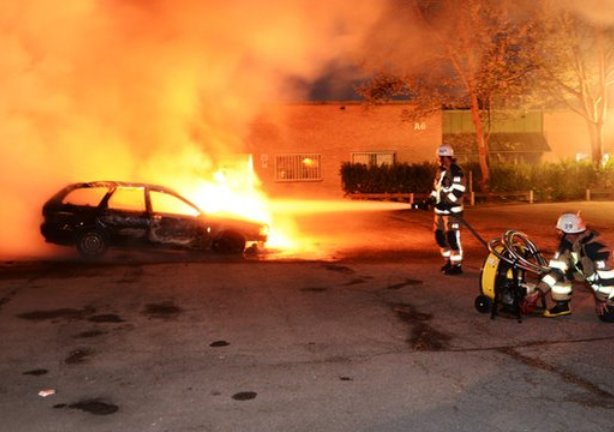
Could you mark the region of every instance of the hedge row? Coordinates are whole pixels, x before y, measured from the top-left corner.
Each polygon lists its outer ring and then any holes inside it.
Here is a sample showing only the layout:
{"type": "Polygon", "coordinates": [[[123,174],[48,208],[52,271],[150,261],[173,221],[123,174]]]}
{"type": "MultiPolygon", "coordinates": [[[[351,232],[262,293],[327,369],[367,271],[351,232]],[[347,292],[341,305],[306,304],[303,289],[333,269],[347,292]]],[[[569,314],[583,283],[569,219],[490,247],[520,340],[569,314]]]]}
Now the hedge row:
{"type": "Polygon", "coordinates": [[[357,193],[425,193],[431,190],[436,167],[434,164],[425,163],[421,164],[409,164],[403,163],[399,164],[375,166],[376,165],[354,164],[346,162],[342,164],[341,170],[342,188],[346,194],[357,193]]]}
{"type": "MultiPolygon", "coordinates": [[[[602,168],[596,169],[590,163],[576,162],[563,162],[557,164],[551,163],[529,164],[494,164],[491,168],[491,178],[490,187],[492,192],[515,192],[533,190],[535,199],[539,201],[560,201],[584,198],[586,189],[611,190],[614,186],[614,163],[610,163],[602,168]]],[[[369,166],[362,164],[344,163],[341,168],[342,186],[345,193],[427,193],[431,190],[433,178],[437,167],[432,163],[412,164],[400,164],[377,166],[369,166]]],[[[481,178],[479,166],[475,164],[461,165],[468,178],[471,171],[474,190],[478,190],[477,186],[481,178]]]]}

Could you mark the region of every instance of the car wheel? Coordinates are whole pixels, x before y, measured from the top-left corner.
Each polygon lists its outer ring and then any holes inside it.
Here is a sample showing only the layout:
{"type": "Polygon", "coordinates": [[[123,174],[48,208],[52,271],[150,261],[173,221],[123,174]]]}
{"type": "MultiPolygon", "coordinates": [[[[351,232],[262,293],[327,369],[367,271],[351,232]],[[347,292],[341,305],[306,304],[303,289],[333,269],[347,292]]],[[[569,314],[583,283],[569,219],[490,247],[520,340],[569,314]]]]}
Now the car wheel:
{"type": "Polygon", "coordinates": [[[231,232],[224,233],[213,242],[212,248],[215,252],[223,254],[242,254],[244,251],[246,243],[244,237],[237,233],[231,232]]]}
{"type": "Polygon", "coordinates": [[[102,256],[106,252],[108,245],[105,235],[100,230],[88,230],[90,231],[85,231],[78,236],[76,244],[77,249],[80,255],[85,258],[94,258],[102,256]]]}

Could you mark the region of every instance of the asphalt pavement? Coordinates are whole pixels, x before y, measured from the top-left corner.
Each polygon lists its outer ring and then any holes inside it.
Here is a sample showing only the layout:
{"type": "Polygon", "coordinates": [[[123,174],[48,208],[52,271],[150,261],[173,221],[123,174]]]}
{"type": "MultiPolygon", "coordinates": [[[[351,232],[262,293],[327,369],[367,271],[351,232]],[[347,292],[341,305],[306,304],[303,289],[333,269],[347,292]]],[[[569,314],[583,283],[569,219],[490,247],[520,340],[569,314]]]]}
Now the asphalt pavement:
{"type": "MultiPolygon", "coordinates": [[[[453,277],[440,274],[441,262],[430,232],[431,214],[401,210],[309,215],[298,221],[303,233],[317,247],[318,255],[284,254],[276,250],[246,258],[170,253],[113,252],[101,262],[84,262],[66,253],[34,260],[7,260],[0,264],[0,430],[13,432],[64,431],[481,431],[614,431],[614,377],[611,360],[614,355],[614,325],[597,320],[590,291],[580,285],[575,288],[571,317],[544,319],[537,314],[523,317],[522,323],[506,313],[494,319],[475,310],[474,301],[479,292],[480,269],[488,251],[464,229],[465,274],[453,277]]],[[[556,245],[554,224],[560,211],[581,210],[588,223],[614,245],[613,202],[579,202],[559,204],[516,204],[467,208],[466,219],[484,239],[491,239],[510,229],[524,231],[548,257],[556,245]]]]}

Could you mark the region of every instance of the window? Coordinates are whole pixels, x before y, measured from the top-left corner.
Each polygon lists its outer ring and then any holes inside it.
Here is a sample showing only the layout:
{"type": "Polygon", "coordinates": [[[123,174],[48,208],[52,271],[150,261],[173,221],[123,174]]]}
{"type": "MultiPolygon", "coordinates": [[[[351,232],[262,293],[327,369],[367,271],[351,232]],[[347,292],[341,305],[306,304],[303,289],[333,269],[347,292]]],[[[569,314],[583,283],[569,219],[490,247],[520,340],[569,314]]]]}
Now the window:
{"type": "Polygon", "coordinates": [[[108,208],[116,210],[139,212],[146,212],[145,201],[145,191],[143,187],[125,187],[121,186],[116,188],[115,192],[111,196],[108,203],[108,208]]]}
{"type": "Polygon", "coordinates": [[[153,212],[166,214],[196,216],[200,213],[196,208],[190,205],[186,202],[171,194],[159,191],[150,191],[150,198],[153,212]]]}
{"type": "Polygon", "coordinates": [[[353,152],[351,155],[352,163],[357,163],[364,164],[368,166],[376,165],[379,166],[386,164],[390,165],[394,164],[395,160],[395,152],[380,151],[378,152],[353,152]]]}
{"type": "Polygon", "coordinates": [[[321,180],[321,156],[318,154],[288,154],[286,155],[277,155],[275,159],[275,181],[316,181],[321,180]]]}
{"type": "Polygon", "coordinates": [[[104,187],[85,187],[76,189],[69,193],[63,200],[63,204],[69,204],[79,206],[86,206],[97,207],[108,191],[108,187],[104,187]]]}

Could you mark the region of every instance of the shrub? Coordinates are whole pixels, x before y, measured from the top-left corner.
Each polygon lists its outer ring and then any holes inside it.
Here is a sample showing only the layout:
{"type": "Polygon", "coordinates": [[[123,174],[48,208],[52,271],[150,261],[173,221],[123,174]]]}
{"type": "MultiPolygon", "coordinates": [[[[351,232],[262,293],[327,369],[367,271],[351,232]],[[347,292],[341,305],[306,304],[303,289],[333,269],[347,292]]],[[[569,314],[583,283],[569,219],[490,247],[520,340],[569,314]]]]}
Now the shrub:
{"type": "Polygon", "coordinates": [[[373,166],[368,166],[364,164],[354,164],[346,162],[342,164],[340,171],[343,191],[347,194],[356,193],[427,193],[431,190],[433,178],[435,174],[436,166],[428,163],[416,164],[410,164],[404,163],[389,165],[373,166]]]}
{"type": "MultiPolygon", "coordinates": [[[[594,168],[592,164],[584,162],[565,161],[560,163],[520,164],[492,164],[491,169],[491,191],[496,192],[516,192],[533,190],[535,199],[539,201],[559,201],[583,199],[586,189],[611,189],[614,185],[614,161],[598,169],[594,168]]],[[[431,163],[411,164],[406,163],[377,166],[367,166],[363,164],[353,164],[345,162],[341,168],[342,186],[345,193],[428,193],[431,189],[433,179],[437,166],[431,163]]],[[[462,166],[468,178],[472,178],[474,189],[481,177],[478,163],[469,163],[462,166]]]]}

